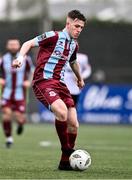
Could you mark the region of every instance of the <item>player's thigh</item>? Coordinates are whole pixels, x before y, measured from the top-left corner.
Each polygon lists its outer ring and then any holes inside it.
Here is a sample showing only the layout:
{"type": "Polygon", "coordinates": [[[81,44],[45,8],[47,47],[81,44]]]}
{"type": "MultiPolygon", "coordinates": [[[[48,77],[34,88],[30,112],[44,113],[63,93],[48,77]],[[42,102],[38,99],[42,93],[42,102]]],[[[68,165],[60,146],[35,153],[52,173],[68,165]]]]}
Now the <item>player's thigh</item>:
{"type": "Polygon", "coordinates": [[[58,92],[56,92],[56,90],[52,87],[51,87],[48,85],[44,83],[45,84],[40,85],[36,84],[33,85],[33,90],[37,99],[45,106],[50,110],[51,108],[51,104],[56,101],[56,100],[60,98],[58,94],[58,92]]]}
{"type": "Polygon", "coordinates": [[[67,112],[68,114],[67,108],[65,104],[61,99],[58,99],[52,103],[51,106],[51,110],[55,115],[58,120],[62,121],[66,121],[67,119],[67,112]]]}
{"type": "Polygon", "coordinates": [[[1,105],[2,109],[2,115],[5,116],[9,116],[10,117],[12,113],[12,101],[11,100],[3,99],[2,100],[2,107],[1,105]]]}
{"type": "Polygon", "coordinates": [[[70,127],[73,128],[71,127],[78,128],[79,126],[79,122],[78,122],[76,108],[75,107],[72,107],[68,108],[68,117],[67,120],[69,129],[70,127]]]}
{"type": "Polygon", "coordinates": [[[25,121],[25,118],[26,116],[24,112],[16,111],[14,111],[13,114],[14,117],[17,122],[21,122],[25,121]]]}

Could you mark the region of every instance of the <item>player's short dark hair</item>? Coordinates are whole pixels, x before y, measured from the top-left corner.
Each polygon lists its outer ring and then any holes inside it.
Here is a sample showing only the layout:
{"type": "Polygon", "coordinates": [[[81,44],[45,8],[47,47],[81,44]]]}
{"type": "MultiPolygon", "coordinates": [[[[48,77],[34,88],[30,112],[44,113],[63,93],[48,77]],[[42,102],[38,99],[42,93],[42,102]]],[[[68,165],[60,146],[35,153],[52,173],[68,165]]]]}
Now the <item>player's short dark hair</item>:
{"type": "Polygon", "coordinates": [[[16,37],[9,37],[7,40],[7,41],[14,40],[21,41],[16,37]]]}
{"type": "Polygon", "coordinates": [[[76,18],[85,22],[86,22],[86,17],[78,10],[73,10],[68,13],[68,17],[74,20],[75,18],[76,20],[76,18]]]}

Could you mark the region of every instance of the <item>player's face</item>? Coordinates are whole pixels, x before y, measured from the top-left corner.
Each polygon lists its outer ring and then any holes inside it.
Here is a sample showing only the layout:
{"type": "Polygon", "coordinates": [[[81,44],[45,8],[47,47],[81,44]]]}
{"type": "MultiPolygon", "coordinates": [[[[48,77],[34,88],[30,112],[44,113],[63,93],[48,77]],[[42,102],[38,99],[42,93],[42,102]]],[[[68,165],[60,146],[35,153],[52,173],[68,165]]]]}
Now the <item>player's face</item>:
{"type": "Polygon", "coordinates": [[[8,40],[7,45],[7,49],[10,53],[15,54],[19,51],[20,47],[20,44],[19,40],[8,40]]]}
{"type": "Polygon", "coordinates": [[[84,21],[78,19],[74,19],[76,20],[71,21],[69,25],[69,32],[72,38],[77,39],[79,36],[84,27],[85,24],[84,21]]]}

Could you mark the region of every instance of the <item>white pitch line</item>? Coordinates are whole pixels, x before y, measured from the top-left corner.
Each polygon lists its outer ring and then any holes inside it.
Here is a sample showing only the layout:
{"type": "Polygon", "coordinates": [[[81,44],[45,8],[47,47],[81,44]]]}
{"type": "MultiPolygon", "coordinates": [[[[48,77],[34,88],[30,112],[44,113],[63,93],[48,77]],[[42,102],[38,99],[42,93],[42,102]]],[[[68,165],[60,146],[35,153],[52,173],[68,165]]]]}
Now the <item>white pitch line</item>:
{"type": "Polygon", "coordinates": [[[43,147],[48,147],[52,145],[51,141],[42,141],[38,143],[40,144],[39,145],[43,147]]]}

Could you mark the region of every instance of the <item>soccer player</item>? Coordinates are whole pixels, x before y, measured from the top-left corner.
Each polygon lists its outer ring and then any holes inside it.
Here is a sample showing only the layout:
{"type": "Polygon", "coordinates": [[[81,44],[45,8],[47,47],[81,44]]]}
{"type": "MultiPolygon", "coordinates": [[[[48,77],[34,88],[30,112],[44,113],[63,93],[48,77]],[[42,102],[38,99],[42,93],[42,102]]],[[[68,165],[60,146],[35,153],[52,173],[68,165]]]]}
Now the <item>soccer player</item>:
{"type": "MultiPolygon", "coordinates": [[[[65,70],[64,80],[72,96],[72,97],[74,100],[75,105],[77,104],[80,92],[79,86],[78,88],[76,81],[77,83],[76,78],[69,64],[68,64],[65,70]]],[[[83,79],[85,80],[87,78],[91,75],[91,66],[88,60],[88,56],[85,54],[81,53],[77,53],[77,62],[79,63],[80,69],[81,74],[83,79]]]]}
{"type": "Polygon", "coordinates": [[[79,66],[76,60],[76,54],[78,50],[78,45],[76,41],[84,27],[86,20],[85,16],[81,12],[77,10],[73,10],[68,13],[66,20],[66,24],[65,28],[61,31],[50,31],[45,33],[30,40],[25,42],[22,46],[20,50],[20,54],[17,59],[13,60],[13,67],[21,67],[24,61],[24,58],[27,53],[32,47],[39,46],[39,50],[37,58],[37,65],[34,73],[33,82],[33,89],[37,99],[53,112],[56,118],[55,125],[59,139],[60,140],[62,153],[60,162],[58,168],[61,170],[70,170],[71,168],[69,162],[69,157],[74,150],[74,147],[77,134],[78,125],[77,115],[74,103],[69,91],[64,82],[64,74],[65,68],[68,62],[70,62],[71,67],[77,78],[77,83],[79,88],[81,88],[85,85],[80,73],[79,66]]]}
{"type": "Polygon", "coordinates": [[[31,83],[31,79],[34,67],[32,63],[31,59],[29,56],[25,56],[25,60],[21,68],[17,69],[12,67],[12,62],[19,54],[20,45],[20,41],[17,39],[13,38],[8,40],[6,46],[7,49],[7,53],[3,55],[0,65],[0,86],[2,89],[2,100],[1,104],[2,108],[2,121],[4,133],[6,137],[6,147],[10,147],[13,143],[12,130],[12,117],[14,116],[18,124],[17,130],[17,134],[20,135],[23,131],[23,125],[26,121],[25,115],[26,99],[26,91],[29,87],[31,83]]]}

